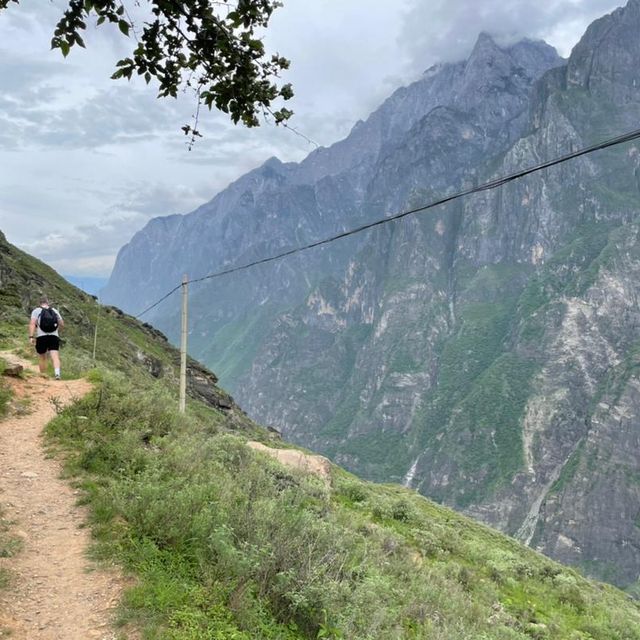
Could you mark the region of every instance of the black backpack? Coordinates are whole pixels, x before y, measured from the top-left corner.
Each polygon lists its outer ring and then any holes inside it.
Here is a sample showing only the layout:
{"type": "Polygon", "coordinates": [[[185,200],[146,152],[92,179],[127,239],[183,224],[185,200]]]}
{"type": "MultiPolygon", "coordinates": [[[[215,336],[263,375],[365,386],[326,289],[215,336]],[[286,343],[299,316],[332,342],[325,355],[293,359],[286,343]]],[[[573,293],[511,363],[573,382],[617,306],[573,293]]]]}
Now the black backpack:
{"type": "Polygon", "coordinates": [[[58,327],[58,319],[57,315],[53,309],[49,308],[42,308],[38,321],[38,325],[41,330],[45,333],[52,333],[56,331],[58,327]]]}

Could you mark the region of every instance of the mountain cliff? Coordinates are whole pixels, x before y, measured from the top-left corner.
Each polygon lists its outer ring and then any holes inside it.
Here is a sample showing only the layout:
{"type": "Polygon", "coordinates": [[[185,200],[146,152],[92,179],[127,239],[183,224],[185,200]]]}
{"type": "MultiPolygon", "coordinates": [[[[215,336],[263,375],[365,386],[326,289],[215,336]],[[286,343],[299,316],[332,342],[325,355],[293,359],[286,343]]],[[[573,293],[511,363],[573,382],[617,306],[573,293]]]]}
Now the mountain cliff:
{"type": "MultiPolygon", "coordinates": [[[[581,566],[594,575],[633,588],[640,572],[640,464],[633,454],[640,442],[638,304],[640,265],[640,149],[633,143],[582,158],[510,184],[277,263],[195,288],[191,348],[219,372],[251,415],[281,428],[288,437],[329,455],[344,466],[372,479],[394,479],[498,527],[553,557],[581,566]]],[[[398,91],[341,143],[315,152],[297,166],[271,160],[242,178],[191,215],[154,220],[123,248],[104,296],[128,310],[138,311],[178,281],[182,271],[197,276],[285,249],[545,160],[635,128],[640,120],[640,0],[634,0],[591,25],[566,62],[544,43],[526,41],[504,49],[483,33],[467,61],[433,67],[418,82],[398,91]]],[[[170,304],[160,307],[152,322],[177,337],[177,308],[170,304]]]]}

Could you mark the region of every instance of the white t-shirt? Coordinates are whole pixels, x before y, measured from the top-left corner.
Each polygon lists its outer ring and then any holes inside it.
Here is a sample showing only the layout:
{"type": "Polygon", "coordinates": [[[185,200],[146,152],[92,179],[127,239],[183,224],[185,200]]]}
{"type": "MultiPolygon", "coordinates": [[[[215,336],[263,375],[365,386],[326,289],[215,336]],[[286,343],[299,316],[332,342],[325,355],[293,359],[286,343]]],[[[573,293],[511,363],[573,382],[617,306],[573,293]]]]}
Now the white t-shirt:
{"type": "MultiPolygon", "coordinates": [[[[59,336],[58,329],[51,333],[47,333],[41,330],[38,324],[38,321],[43,308],[42,306],[33,310],[31,314],[31,319],[36,321],[36,325],[37,331],[36,337],[40,337],[46,335],[52,335],[59,336]]],[[[52,307],[50,307],[55,313],[58,317],[59,323],[62,319],[62,317],[58,310],[52,307]]]]}

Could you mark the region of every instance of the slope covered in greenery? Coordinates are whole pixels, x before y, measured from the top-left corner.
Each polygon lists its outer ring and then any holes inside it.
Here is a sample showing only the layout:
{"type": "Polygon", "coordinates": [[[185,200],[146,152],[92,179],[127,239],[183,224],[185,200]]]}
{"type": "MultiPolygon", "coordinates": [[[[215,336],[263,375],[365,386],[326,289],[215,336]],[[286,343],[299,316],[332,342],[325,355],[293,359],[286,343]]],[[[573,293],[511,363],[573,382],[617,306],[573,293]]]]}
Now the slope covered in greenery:
{"type": "MultiPolygon", "coordinates": [[[[102,366],[134,376],[140,376],[149,383],[155,381],[163,383],[170,389],[177,389],[179,365],[179,352],[167,342],[166,337],[148,324],[139,322],[115,307],[99,305],[94,298],[72,285],[48,266],[12,246],[0,231],[0,350],[18,345],[22,349],[27,348],[27,326],[31,309],[38,305],[39,296],[44,293],[62,314],[66,324],[62,337],[63,376],[73,377],[95,366],[102,366]],[[95,361],[93,355],[96,324],[95,361]]],[[[237,424],[248,425],[252,424],[238,408],[228,394],[216,386],[217,377],[194,360],[189,359],[187,371],[187,392],[192,397],[204,400],[207,405],[222,409],[237,424]]]]}
{"type": "Polygon", "coordinates": [[[270,432],[251,423],[223,392],[212,386],[214,377],[209,373],[209,393],[202,386],[207,372],[192,365],[192,397],[184,417],[176,411],[175,351],[153,330],[112,309],[100,309],[99,336],[107,336],[92,362],[93,319],[98,309],[94,300],[64,282],[57,274],[0,239],[0,347],[25,350],[26,318],[35,297],[45,290],[68,319],[67,343],[61,352],[67,375],[88,375],[96,387],[91,394],[63,412],[47,428],[49,446],[66,460],[66,469],[89,505],[98,556],[121,563],[135,579],[122,605],[121,618],[141,627],[146,638],[185,640],[313,639],[515,639],[640,640],[640,609],[614,587],[593,583],[506,537],[398,486],[368,484],[334,466],[329,480],[287,468],[246,446],[249,439],[287,447],[270,432]]]}

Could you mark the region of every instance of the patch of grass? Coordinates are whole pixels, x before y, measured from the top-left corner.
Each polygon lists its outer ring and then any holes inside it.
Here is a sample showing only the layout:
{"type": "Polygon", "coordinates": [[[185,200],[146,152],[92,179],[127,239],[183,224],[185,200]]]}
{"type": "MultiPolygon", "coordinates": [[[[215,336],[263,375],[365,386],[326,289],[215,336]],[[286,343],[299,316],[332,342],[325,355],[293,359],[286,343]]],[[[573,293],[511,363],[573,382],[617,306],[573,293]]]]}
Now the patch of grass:
{"type": "MultiPolygon", "coordinates": [[[[8,571],[4,568],[0,566],[0,590],[6,589],[10,583],[10,575],[8,571]]],[[[0,627],[0,631],[2,630],[0,627]]]]}
{"type": "Polygon", "coordinates": [[[11,390],[4,378],[3,375],[6,365],[6,361],[0,358],[0,419],[8,413],[9,405],[12,395],[11,390]]]}
{"type": "MultiPolygon", "coordinates": [[[[20,551],[22,545],[20,540],[10,535],[10,529],[9,524],[4,517],[2,510],[0,510],[0,558],[10,558],[20,551]]],[[[11,573],[6,567],[0,567],[0,590],[6,589],[11,586],[11,573]]]]}
{"type": "Polygon", "coordinates": [[[574,451],[569,457],[563,468],[557,481],[552,486],[549,493],[560,493],[564,488],[575,476],[580,464],[583,454],[585,441],[583,439],[574,451]]]}
{"type": "Polygon", "coordinates": [[[9,403],[11,399],[12,395],[10,389],[4,380],[0,377],[0,418],[6,415],[8,411],[9,403]]]}

